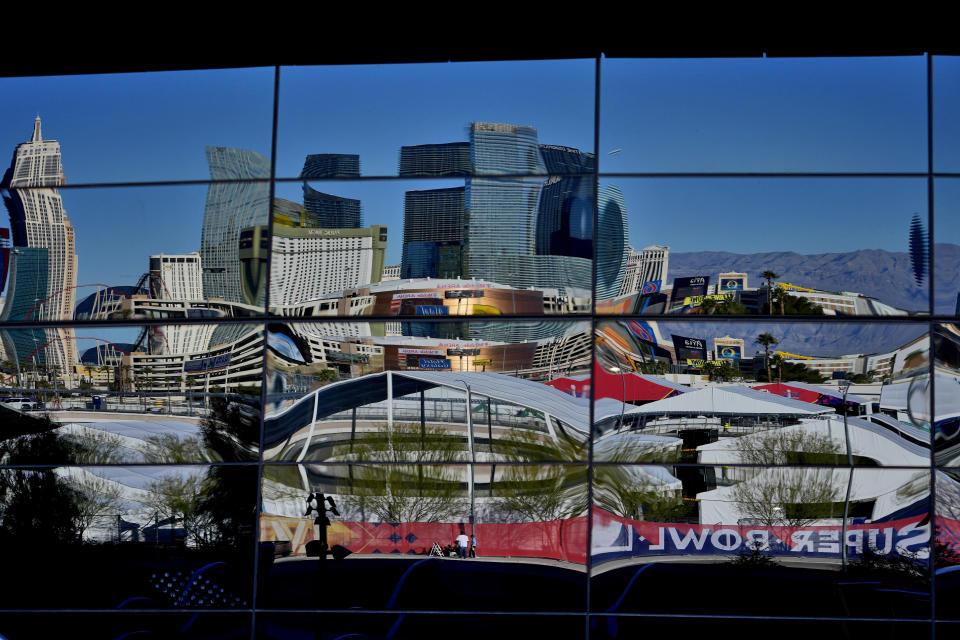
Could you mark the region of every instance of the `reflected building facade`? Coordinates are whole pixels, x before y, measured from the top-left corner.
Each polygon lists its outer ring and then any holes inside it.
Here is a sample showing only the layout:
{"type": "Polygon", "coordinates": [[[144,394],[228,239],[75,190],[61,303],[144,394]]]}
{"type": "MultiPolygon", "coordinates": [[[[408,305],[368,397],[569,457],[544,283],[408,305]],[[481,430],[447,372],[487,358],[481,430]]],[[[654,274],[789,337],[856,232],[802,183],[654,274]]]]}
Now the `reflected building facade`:
{"type": "Polygon", "coordinates": [[[454,142],[455,143],[417,145],[401,147],[399,170],[399,175],[404,177],[415,176],[449,177],[470,175],[472,171],[470,142],[454,142]]]}
{"type": "Polygon", "coordinates": [[[400,278],[455,278],[463,275],[464,232],[466,217],[464,187],[406,192],[404,206],[404,237],[400,278]]]}
{"type": "Polygon", "coordinates": [[[561,255],[537,254],[537,223],[543,178],[528,175],[546,173],[546,167],[540,153],[536,128],[500,123],[474,122],[470,131],[471,155],[475,175],[466,179],[467,234],[466,272],[469,277],[480,278],[522,287],[589,288],[592,278],[591,259],[561,255]]]}
{"type": "Polygon", "coordinates": [[[323,228],[357,228],[362,227],[361,209],[359,200],[324,193],[316,190],[304,183],[303,187],[304,205],[309,221],[309,226],[323,228]]]}
{"type": "MultiPolygon", "coordinates": [[[[232,302],[242,302],[244,298],[241,286],[241,272],[239,256],[240,233],[243,228],[267,224],[269,216],[269,184],[265,182],[250,182],[250,180],[268,179],[270,175],[270,162],[266,157],[253,151],[224,147],[206,147],[206,153],[212,180],[223,181],[233,180],[246,182],[231,182],[211,183],[208,188],[201,239],[201,257],[203,268],[203,290],[205,299],[218,298],[232,302]]],[[[264,305],[262,293],[257,304],[264,305]]]]}
{"type": "Polygon", "coordinates": [[[301,174],[300,178],[324,178],[347,177],[359,177],[360,171],[359,154],[312,154],[307,156],[301,174]]]}
{"type": "MultiPolygon", "coordinates": [[[[2,185],[7,191],[4,201],[9,213],[14,247],[46,250],[29,252],[16,257],[22,261],[17,270],[20,293],[16,295],[16,313],[11,309],[11,314],[24,312],[20,320],[55,321],[73,318],[76,301],[77,259],[74,229],[63,208],[61,196],[57,188],[65,183],[59,142],[42,138],[41,118],[36,116],[31,141],[18,145],[11,166],[5,174],[2,185]],[[36,277],[46,281],[46,294],[28,302],[23,296],[25,290],[39,287],[26,282],[26,277],[36,277]],[[29,302],[30,310],[21,309],[29,302]]],[[[67,372],[78,360],[73,331],[69,329],[45,329],[45,358],[47,363],[67,372]]],[[[18,353],[17,358],[27,355],[18,353]]]]}
{"type": "Polygon", "coordinates": [[[625,276],[620,289],[620,295],[627,295],[639,292],[643,284],[650,281],[657,281],[666,282],[668,270],[670,247],[666,246],[653,245],[644,248],[640,252],[628,247],[628,256],[625,271],[625,276]]]}

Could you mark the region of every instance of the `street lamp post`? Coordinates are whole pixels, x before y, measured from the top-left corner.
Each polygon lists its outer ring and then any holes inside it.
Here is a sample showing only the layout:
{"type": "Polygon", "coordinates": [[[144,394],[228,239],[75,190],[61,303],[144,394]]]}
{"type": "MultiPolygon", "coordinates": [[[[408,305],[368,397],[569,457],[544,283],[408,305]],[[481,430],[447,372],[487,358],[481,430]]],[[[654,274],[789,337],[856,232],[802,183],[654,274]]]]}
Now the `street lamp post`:
{"type": "Polygon", "coordinates": [[[475,484],[474,467],[476,460],[471,407],[471,402],[472,398],[470,385],[462,379],[458,379],[464,386],[466,390],[466,416],[467,424],[468,446],[470,450],[470,458],[468,486],[468,490],[470,502],[470,513],[471,537],[475,536],[475,493],[474,486],[475,484]]]}
{"type": "Polygon", "coordinates": [[[847,394],[851,385],[849,381],[844,380],[840,383],[843,388],[842,403],[844,430],[846,447],[847,461],[849,468],[849,473],[844,504],[843,518],[841,528],[841,559],[842,569],[845,570],[847,565],[847,554],[846,533],[847,523],[849,512],[850,496],[854,471],[847,414],[847,403],[846,405],[847,394]]]}

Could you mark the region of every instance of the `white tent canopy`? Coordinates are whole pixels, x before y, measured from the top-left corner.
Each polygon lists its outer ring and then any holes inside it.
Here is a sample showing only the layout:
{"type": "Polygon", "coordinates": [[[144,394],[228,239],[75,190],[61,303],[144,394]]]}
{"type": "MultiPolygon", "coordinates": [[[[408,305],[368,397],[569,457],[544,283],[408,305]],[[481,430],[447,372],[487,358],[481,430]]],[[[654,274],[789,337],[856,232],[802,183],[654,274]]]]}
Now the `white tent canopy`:
{"type": "Polygon", "coordinates": [[[743,386],[733,385],[729,386],[715,386],[693,391],[647,404],[627,411],[629,415],[791,415],[817,415],[834,413],[833,409],[754,390],[743,386]]]}

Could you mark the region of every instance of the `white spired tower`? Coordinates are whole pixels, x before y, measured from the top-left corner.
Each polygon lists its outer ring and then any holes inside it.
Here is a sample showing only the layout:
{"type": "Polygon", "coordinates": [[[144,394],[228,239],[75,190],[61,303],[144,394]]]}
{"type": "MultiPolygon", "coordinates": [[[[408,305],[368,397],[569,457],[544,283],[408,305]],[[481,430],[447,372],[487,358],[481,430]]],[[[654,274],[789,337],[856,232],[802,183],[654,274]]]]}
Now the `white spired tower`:
{"type": "MultiPolygon", "coordinates": [[[[48,249],[47,298],[37,301],[28,319],[42,321],[73,320],[76,301],[77,263],[74,229],[64,211],[58,187],[65,184],[59,142],[42,139],[41,120],[38,114],[35,120],[32,139],[17,146],[7,189],[10,194],[9,206],[14,246],[48,249]]],[[[57,365],[63,373],[69,372],[78,360],[72,329],[50,329],[46,331],[48,345],[43,356],[48,366],[57,365]]]]}

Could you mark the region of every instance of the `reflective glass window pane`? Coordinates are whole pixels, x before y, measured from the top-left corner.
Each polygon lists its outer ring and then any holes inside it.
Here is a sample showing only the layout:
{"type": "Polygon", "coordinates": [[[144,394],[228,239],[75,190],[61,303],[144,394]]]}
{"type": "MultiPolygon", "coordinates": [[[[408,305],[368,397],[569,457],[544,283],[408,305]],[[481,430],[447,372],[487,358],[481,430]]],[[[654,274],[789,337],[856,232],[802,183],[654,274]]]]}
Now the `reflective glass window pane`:
{"type": "Polygon", "coordinates": [[[934,170],[938,172],[960,172],[960,129],[954,115],[960,103],[960,56],[937,56],[932,57],[933,87],[933,130],[934,170]]]}
{"type": "MultiPolygon", "coordinates": [[[[593,251],[593,178],[576,176],[521,177],[516,179],[467,177],[461,179],[279,182],[274,200],[270,300],[273,313],[295,316],[362,315],[525,315],[585,313],[590,312],[593,251]]],[[[262,289],[267,256],[265,225],[243,229],[257,266],[253,273],[262,289]]],[[[613,279],[620,265],[616,258],[604,260],[613,279]]]]}
{"type": "Polygon", "coordinates": [[[6,384],[0,407],[8,426],[1,442],[7,464],[74,464],[191,463],[256,460],[259,440],[263,343],[261,325],[192,324],[110,328],[70,327],[0,330],[4,356],[3,373],[6,384]],[[73,364],[64,364],[63,356],[73,352],[73,364]]]}
{"type": "Polygon", "coordinates": [[[454,598],[460,611],[583,611],[586,593],[587,473],[583,465],[521,465],[347,464],[273,465],[264,468],[261,540],[276,547],[278,558],[267,568],[257,607],[272,609],[363,609],[434,610],[438,604],[424,593],[438,593],[454,598]],[[332,582],[340,586],[334,593],[322,586],[332,582]]]}
{"type": "Polygon", "coordinates": [[[633,320],[598,323],[594,388],[594,460],[625,463],[650,461],[727,464],[840,464],[927,467],[930,461],[929,337],[926,324],[750,323],[739,321],[666,322],[633,320]]]}
{"type": "MultiPolygon", "coordinates": [[[[0,322],[106,320],[157,317],[144,310],[150,307],[170,307],[168,317],[239,317],[255,315],[263,309],[264,297],[251,297],[243,286],[250,259],[242,237],[244,229],[267,219],[269,188],[268,182],[236,182],[194,186],[34,189],[12,189],[7,200],[11,227],[0,230],[0,239],[5,239],[5,301],[0,322]]],[[[234,151],[223,148],[219,162],[230,162],[234,151]]]]}
{"type": "Polygon", "coordinates": [[[636,59],[604,59],[602,68],[600,136],[600,170],[604,173],[645,172],[777,172],[926,171],[926,70],[923,56],[888,58],[870,58],[636,59]]]}
{"type": "Polygon", "coordinates": [[[9,467],[0,470],[5,498],[2,526],[3,545],[7,552],[6,565],[18,579],[18,587],[3,600],[3,609],[120,609],[136,598],[136,608],[248,609],[251,605],[254,552],[254,507],[256,503],[257,467],[192,465],[182,466],[159,466],[63,467],[36,469],[9,467]],[[42,548],[44,553],[9,553],[27,547],[42,548]],[[58,589],[50,590],[51,576],[57,576],[58,589]]]}
{"type": "MultiPolygon", "coordinates": [[[[616,187],[626,208],[628,253],[619,291],[602,294],[598,263],[598,313],[644,313],[648,314],[735,313],[747,315],[909,315],[929,312],[929,265],[925,241],[927,230],[927,185],[924,179],[717,179],[697,178],[671,179],[613,178],[600,181],[601,190],[616,187]]],[[[598,256],[618,252],[622,238],[599,235],[598,256]]]]}
{"type": "MultiPolygon", "coordinates": [[[[934,181],[934,226],[933,230],[935,243],[932,263],[934,287],[935,312],[939,315],[960,315],[960,285],[960,226],[957,222],[957,212],[960,207],[960,180],[953,178],[939,178],[934,181]]],[[[920,240],[926,242],[926,235],[920,235],[920,240]]]]}
{"type": "Polygon", "coordinates": [[[591,589],[591,610],[613,613],[627,613],[764,616],[928,618],[930,611],[930,473],[928,469],[870,469],[826,467],[690,466],[681,490],[667,480],[660,467],[616,466],[594,474],[591,589]],[[706,593],[778,593],[774,600],[750,598],[677,597],[694,582],[706,593]],[[640,484],[639,477],[657,479],[640,484]]]}
{"type": "MultiPolygon", "coordinates": [[[[207,167],[206,157],[217,145],[250,149],[268,157],[271,148],[274,68],[257,68],[90,75],[7,78],[0,80],[0,90],[6,98],[0,108],[0,146],[8,153],[21,145],[11,176],[15,182],[40,178],[58,183],[83,184],[185,180],[228,179],[240,176],[222,175],[207,167]],[[27,160],[27,154],[44,164],[27,160]],[[63,151],[62,168],[59,161],[61,146],[63,151]]],[[[269,177],[269,160],[266,161],[266,175],[256,177],[269,177]]]]}
{"type": "Polygon", "coordinates": [[[490,460],[509,462],[576,462],[588,458],[589,420],[589,368],[590,340],[588,324],[569,322],[405,322],[367,323],[307,322],[270,325],[264,455],[270,461],[451,462],[490,460]],[[580,391],[567,387],[568,375],[576,379],[580,391]]]}
{"type": "Polygon", "coordinates": [[[592,173],[595,60],[534,61],[311,67],[282,67],[280,79],[277,176],[284,178],[308,177],[325,178],[368,176],[432,176],[478,174],[592,173]]]}

